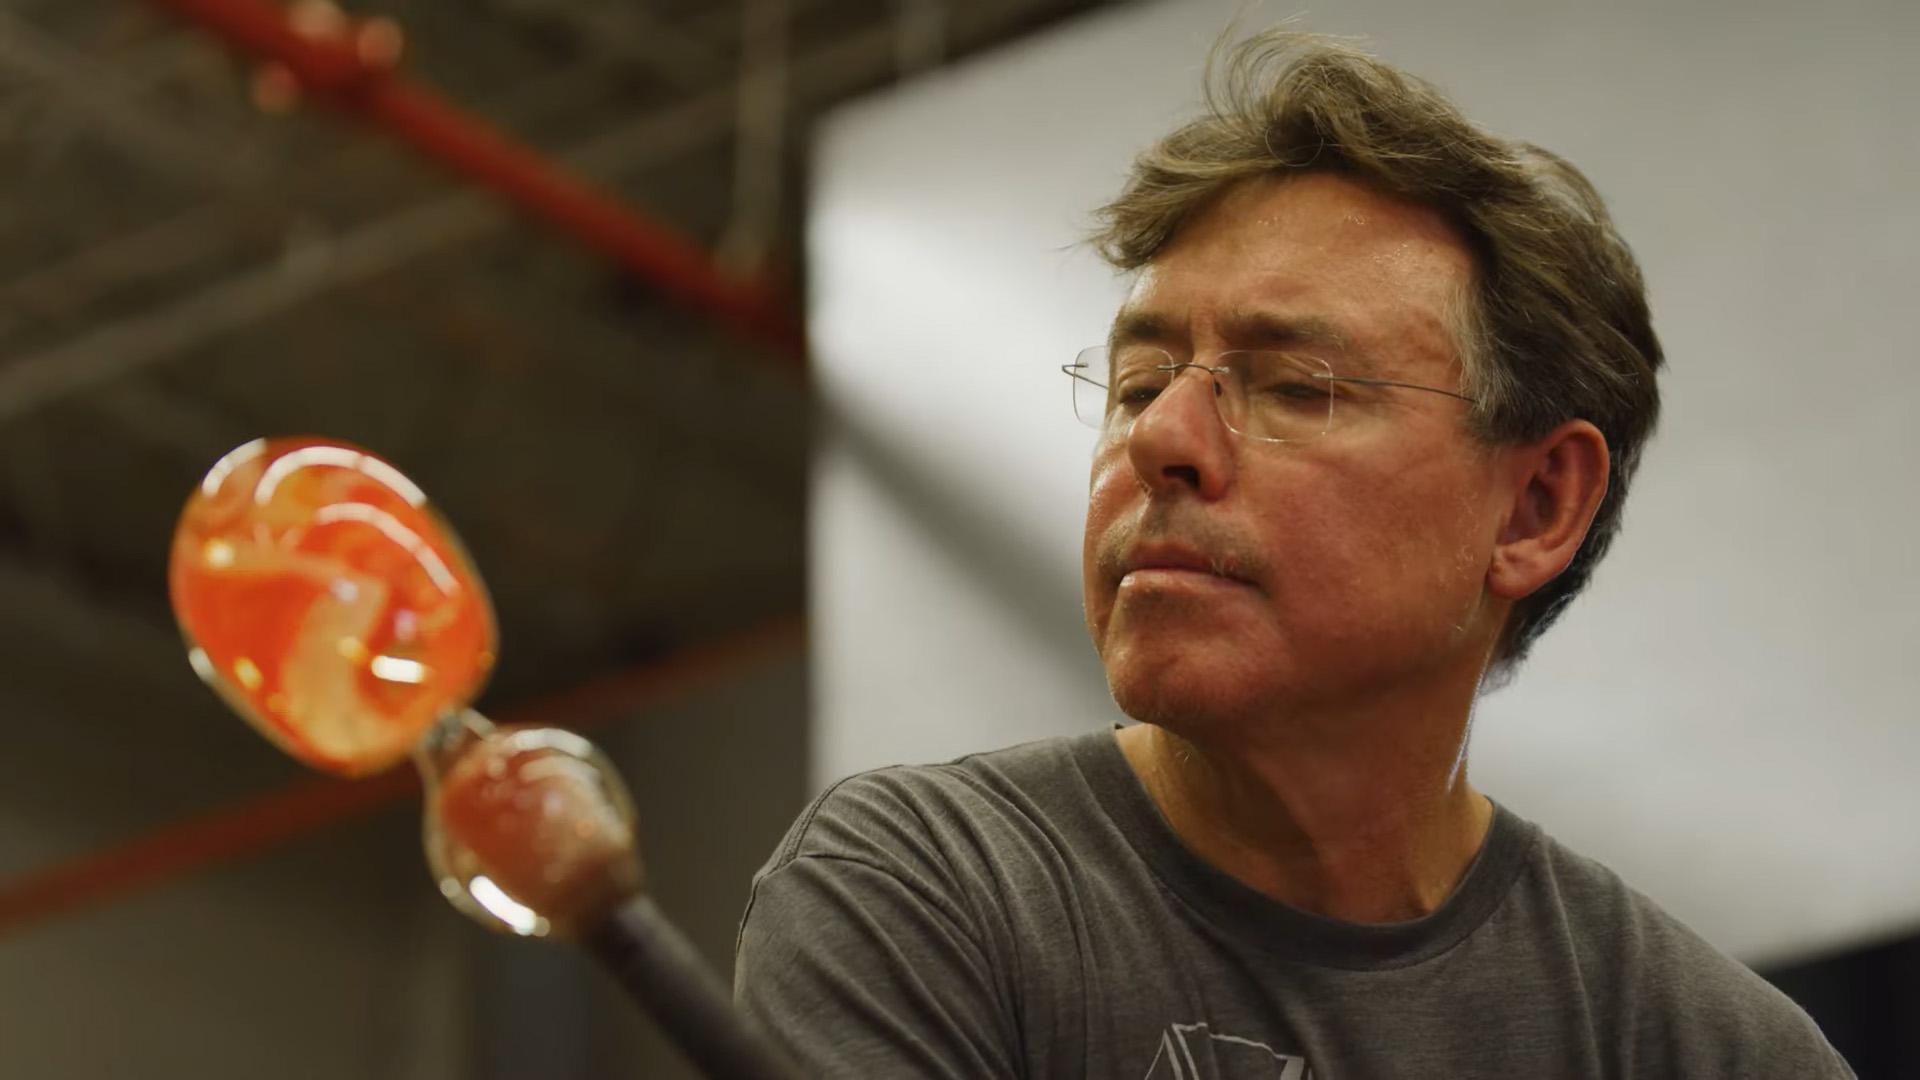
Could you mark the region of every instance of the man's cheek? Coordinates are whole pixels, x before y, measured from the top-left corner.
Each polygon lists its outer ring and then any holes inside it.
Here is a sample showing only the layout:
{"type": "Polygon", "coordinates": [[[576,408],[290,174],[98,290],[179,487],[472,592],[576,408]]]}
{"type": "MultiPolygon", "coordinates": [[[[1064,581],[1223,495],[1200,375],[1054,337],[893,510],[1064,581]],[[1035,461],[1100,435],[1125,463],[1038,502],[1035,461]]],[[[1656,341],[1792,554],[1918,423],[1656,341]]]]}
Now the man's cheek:
{"type": "Polygon", "coordinates": [[[1104,497],[1111,498],[1114,493],[1138,489],[1139,483],[1119,442],[1107,442],[1097,450],[1090,470],[1089,481],[1090,502],[1096,502],[1104,497]]]}
{"type": "Polygon", "coordinates": [[[1090,558],[1083,582],[1083,616],[1090,637],[1097,650],[1104,648],[1104,639],[1112,612],[1112,595],[1101,584],[1090,558]]]}

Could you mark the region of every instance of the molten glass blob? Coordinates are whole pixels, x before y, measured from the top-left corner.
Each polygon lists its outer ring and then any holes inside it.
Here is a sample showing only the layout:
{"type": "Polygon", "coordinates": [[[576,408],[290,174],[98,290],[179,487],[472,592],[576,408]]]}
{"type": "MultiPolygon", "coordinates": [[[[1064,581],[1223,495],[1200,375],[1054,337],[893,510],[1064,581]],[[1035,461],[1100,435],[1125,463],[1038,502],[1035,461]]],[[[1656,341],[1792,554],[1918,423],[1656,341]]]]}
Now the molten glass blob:
{"type": "Polygon", "coordinates": [[[313,767],[348,776],[376,772],[404,757],[435,720],[466,705],[483,685],[495,658],[495,621],[483,585],[451,530],[429,509],[423,493],[392,466],[355,446],[314,439],[277,439],[249,442],[219,460],[189,499],[176,528],[168,572],[172,602],[196,671],[254,726],[289,753],[313,767]]]}
{"type": "Polygon", "coordinates": [[[437,728],[418,756],[428,789],[424,839],[429,861],[444,895],[459,909],[486,925],[527,937],[591,927],[642,887],[631,804],[614,768],[589,742],[567,731],[542,727],[498,728],[470,712],[437,728]]]}

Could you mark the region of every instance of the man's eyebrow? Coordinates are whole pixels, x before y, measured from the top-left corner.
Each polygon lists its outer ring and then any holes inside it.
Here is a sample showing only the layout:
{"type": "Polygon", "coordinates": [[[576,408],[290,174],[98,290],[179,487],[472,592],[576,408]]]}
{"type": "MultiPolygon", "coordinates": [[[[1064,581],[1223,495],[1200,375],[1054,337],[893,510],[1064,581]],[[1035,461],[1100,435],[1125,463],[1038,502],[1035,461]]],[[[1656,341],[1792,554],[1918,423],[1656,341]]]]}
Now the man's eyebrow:
{"type": "MultiPolygon", "coordinates": [[[[1243,311],[1230,314],[1220,320],[1220,329],[1234,348],[1307,348],[1332,353],[1352,367],[1371,367],[1368,357],[1355,347],[1351,337],[1330,319],[1315,315],[1292,316],[1263,311],[1243,311]]],[[[1185,332],[1175,320],[1151,311],[1122,311],[1116,316],[1108,336],[1107,346],[1114,349],[1137,341],[1169,345],[1181,341],[1185,332]]]]}
{"type": "Polygon", "coordinates": [[[1343,354],[1353,351],[1351,338],[1330,320],[1319,316],[1284,316],[1269,312],[1250,311],[1232,314],[1221,320],[1221,330],[1230,341],[1248,346],[1277,347],[1311,346],[1343,354]]]}
{"type": "Polygon", "coordinates": [[[1231,314],[1221,320],[1222,333],[1237,347],[1310,350],[1332,360],[1337,371],[1347,374],[1377,377],[1382,371],[1377,359],[1354,341],[1353,337],[1332,320],[1318,315],[1281,315],[1272,312],[1246,311],[1231,314]]]}
{"type": "Polygon", "coordinates": [[[1135,310],[1123,311],[1116,316],[1108,334],[1107,345],[1112,348],[1143,341],[1166,343],[1173,341],[1178,335],[1173,321],[1155,313],[1135,310]]]}

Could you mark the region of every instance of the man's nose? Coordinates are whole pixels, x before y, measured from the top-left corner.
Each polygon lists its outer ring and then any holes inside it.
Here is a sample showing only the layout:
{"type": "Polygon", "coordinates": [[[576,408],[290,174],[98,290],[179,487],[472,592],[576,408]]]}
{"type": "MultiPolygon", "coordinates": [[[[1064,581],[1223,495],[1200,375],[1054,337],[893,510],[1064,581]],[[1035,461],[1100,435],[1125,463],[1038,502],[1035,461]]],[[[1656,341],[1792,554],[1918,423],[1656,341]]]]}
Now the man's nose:
{"type": "Polygon", "coordinates": [[[1171,495],[1182,490],[1209,500],[1222,496],[1231,484],[1234,466],[1232,435],[1223,422],[1216,399],[1220,389],[1213,374],[1198,366],[1185,366],[1176,370],[1168,386],[1133,422],[1127,435],[1127,451],[1135,472],[1153,495],[1171,495]]]}

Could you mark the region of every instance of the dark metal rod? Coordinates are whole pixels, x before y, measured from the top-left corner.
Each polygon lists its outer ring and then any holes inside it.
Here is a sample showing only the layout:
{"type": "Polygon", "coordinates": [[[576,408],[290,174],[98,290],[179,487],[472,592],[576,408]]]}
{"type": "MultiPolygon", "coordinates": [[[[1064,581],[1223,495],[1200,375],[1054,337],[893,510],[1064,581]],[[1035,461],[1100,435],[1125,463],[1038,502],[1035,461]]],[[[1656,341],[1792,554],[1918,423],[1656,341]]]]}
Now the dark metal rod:
{"type": "Polygon", "coordinates": [[[581,938],[583,944],[643,1006],[700,1071],[713,1080],[796,1080],[799,1074],[749,1018],[735,1010],[726,989],[687,940],[648,897],[640,894],[622,905],[581,938]]]}

